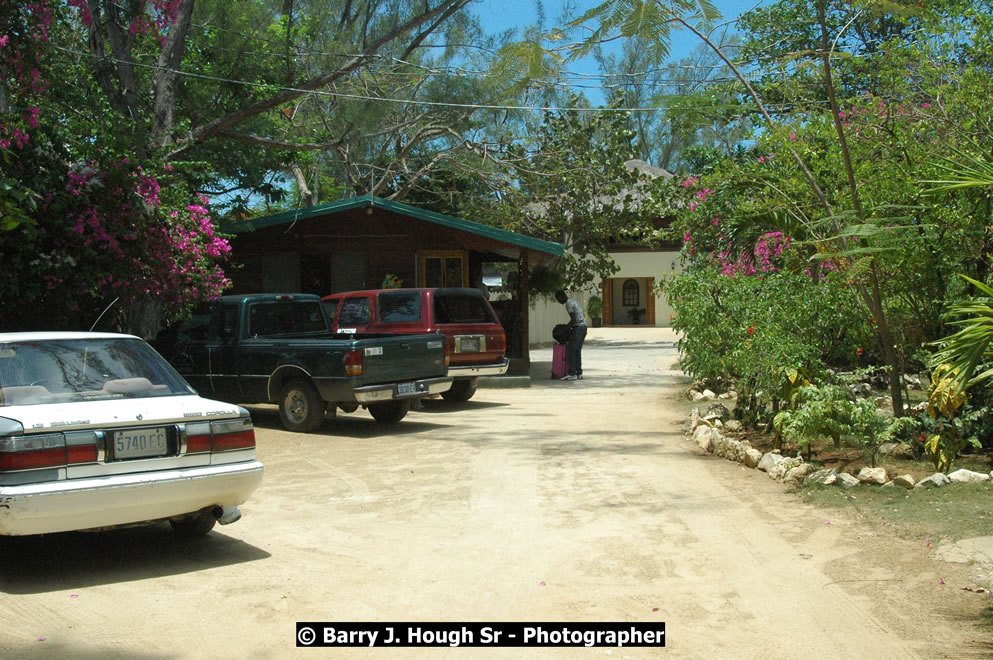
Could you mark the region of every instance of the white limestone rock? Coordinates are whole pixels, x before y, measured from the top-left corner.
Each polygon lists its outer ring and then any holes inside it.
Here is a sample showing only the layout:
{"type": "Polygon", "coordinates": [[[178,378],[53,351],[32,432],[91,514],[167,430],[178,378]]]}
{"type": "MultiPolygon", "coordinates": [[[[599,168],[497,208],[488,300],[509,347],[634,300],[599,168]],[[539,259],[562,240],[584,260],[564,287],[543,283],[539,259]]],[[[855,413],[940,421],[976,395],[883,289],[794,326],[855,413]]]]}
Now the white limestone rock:
{"type": "Polygon", "coordinates": [[[802,464],[802,459],[796,458],[787,458],[767,471],[770,477],[777,480],[782,480],[788,472],[802,464]]]}
{"type": "Polygon", "coordinates": [[[847,489],[857,486],[861,483],[857,478],[850,474],[844,472],[837,475],[836,481],[834,483],[842,488],[847,489]]]}
{"type": "Polygon", "coordinates": [[[913,448],[908,443],[885,443],[879,446],[879,455],[888,456],[899,458],[914,458],[915,456],[913,448]]]}
{"type": "Polygon", "coordinates": [[[783,479],[784,483],[796,486],[802,485],[809,474],[813,472],[813,467],[808,463],[802,463],[801,465],[791,468],[785,475],[783,479]]]}
{"type": "Polygon", "coordinates": [[[885,468],[879,467],[874,468],[868,467],[863,467],[860,471],[857,478],[860,482],[880,485],[884,484],[889,480],[886,473],[885,468]]]}
{"type": "Polygon", "coordinates": [[[744,451],[743,463],[750,468],[756,468],[761,460],[763,455],[759,450],[753,448],[749,448],[744,451]]]}
{"type": "Polygon", "coordinates": [[[724,427],[726,431],[731,432],[738,433],[744,430],[743,424],[738,420],[731,419],[724,423],[724,427]]]}
{"type": "Polygon", "coordinates": [[[806,482],[811,483],[818,483],[826,485],[831,485],[835,483],[838,473],[836,468],[818,470],[812,473],[806,478],[806,482]]]}
{"type": "Polygon", "coordinates": [[[782,463],[787,458],[777,453],[768,452],[763,454],[757,467],[760,470],[768,472],[773,467],[782,463]]]}
{"type": "Polygon", "coordinates": [[[692,437],[693,442],[697,444],[702,450],[709,452],[713,452],[713,445],[715,441],[721,435],[718,430],[706,425],[701,425],[696,428],[692,437]]]}
{"type": "Polygon", "coordinates": [[[991,476],[989,474],[976,472],[965,469],[960,469],[948,474],[948,478],[951,482],[962,483],[974,483],[991,480],[991,476]]]}
{"type": "Polygon", "coordinates": [[[951,483],[947,475],[939,472],[923,479],[916,484],[915,488],[937,487],[941,487],[951,483]]]}
{"type": "Polygon", "coordinates": [[[911,489],[914,488],[916,482],[912,475],[906,474],[893,477],[892,483],[897,486],[900,486],[907,489],[911,489]]]}

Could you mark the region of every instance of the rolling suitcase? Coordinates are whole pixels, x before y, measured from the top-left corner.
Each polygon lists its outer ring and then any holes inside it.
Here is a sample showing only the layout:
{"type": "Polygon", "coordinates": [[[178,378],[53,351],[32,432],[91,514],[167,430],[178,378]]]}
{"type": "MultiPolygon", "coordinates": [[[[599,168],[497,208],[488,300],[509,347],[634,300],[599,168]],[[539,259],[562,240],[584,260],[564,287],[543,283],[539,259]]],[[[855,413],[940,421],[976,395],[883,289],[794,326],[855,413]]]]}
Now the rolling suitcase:
{"type": "Polygon", "coordinates": [[[552,374],[553,379],[563,378],[568,372],[568,365],[566,351],[566,345],[562,344],[555,344],[553,347],[552,374]]]}

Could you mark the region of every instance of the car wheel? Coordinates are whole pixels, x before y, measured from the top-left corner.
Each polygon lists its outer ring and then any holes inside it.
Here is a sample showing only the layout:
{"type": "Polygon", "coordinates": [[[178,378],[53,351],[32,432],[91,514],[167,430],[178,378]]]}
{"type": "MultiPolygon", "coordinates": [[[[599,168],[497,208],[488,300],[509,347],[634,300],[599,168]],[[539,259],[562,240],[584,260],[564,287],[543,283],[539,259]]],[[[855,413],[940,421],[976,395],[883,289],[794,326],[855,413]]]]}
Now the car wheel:
{"type": "Polygon", "coordinates": [[[355,412],[358,408],[358,403],[346,402],[348,403],[338,403],[337,406],[342,412],[347,413],[351,413],[355,412]]]}
{"type": "Polygon", "coordinates": [[[318,392],[308,381],[296,380],[285,385],[280,392],[279,409],[281,420],[286,429],[296,432],[312,432],[319,428],[324,421],[326,408],[326,402],[322,400],[318,392]]]}
{"type": "Polygon", "coordinates": [[[472,398],[476,391],[479,379],[477,378],[460,379],[454,380],[450,389],[440,394],[446,401],[453,402],[465,402],[472,398]]]}
{"type": "Polygon", "coordinates": [[[181,537],[190,538],[202,537],[211,531],[215,525],[215,518],[210,510],[206,510],[185,518],[177,519],[170,519],[170,523],[174,532],[181,537]]]}
{"type": "Polygon", "coordinates": [[[410,400],[394,400],[394,401],[372,404],[368,406],[369,411],[373,418],[377,421],[384,424],[390,424],[397,423],[405,417],[410,407],[410,400]]]}

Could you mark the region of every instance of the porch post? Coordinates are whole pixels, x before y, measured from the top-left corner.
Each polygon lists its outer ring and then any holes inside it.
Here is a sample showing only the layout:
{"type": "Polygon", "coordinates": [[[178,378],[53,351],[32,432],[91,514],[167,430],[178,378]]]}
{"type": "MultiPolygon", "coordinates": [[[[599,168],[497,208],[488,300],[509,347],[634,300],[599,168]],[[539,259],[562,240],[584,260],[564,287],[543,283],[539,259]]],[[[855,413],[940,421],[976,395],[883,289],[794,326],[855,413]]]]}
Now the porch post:
{"type": "Polygon", "coordinates": [[[529,317],[529,254],[527,248],[522,248],[519,263],[518,281],[520,290],[519,300],[520,308],[521,327],[522,353],[523,364],[525,373],[529,373],[530,367],[530,360],[529,317]]]}

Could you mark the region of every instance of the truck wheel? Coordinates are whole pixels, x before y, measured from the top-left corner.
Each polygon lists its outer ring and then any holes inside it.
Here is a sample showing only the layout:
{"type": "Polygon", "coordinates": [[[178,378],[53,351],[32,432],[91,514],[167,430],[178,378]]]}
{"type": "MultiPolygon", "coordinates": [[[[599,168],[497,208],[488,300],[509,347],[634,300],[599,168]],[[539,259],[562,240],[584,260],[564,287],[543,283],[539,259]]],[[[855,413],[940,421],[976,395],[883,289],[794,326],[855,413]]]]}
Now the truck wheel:
{"type": "Polygon", "coordinates": [[[296,380],[285,385],[281,390],[279,404],[279,410],[282,423],[286,429],[296,432],[311,432],[317,430],[323,422],[325,417],[326,404],[313,386],[308,381],[296,380]]]}
{"type": "Polygon", "coordinates": [[[472,398],[476,391],[479,379],[475,378],[461,379],[454,380],[450,389],[440,394],[446,401],[453,402],[465,402],[472,398]]]}
{"type": "Polygon", "coordinates": [[[393,424],[398,422],[404,418],[409,410],[410,404],[410,400],[395,400],[387,402],[372,404],[368,406],[369,412],[376,421],[385,424],[393,424]]]}
{"type": "Polygon", "coordinates": [[[204,536],[212,530],[216,522],[212,512],[208,509],[188,517],[179,519],[170,519],[170,523],[175,534],[185,538],[195,538],[204,536]]]}

